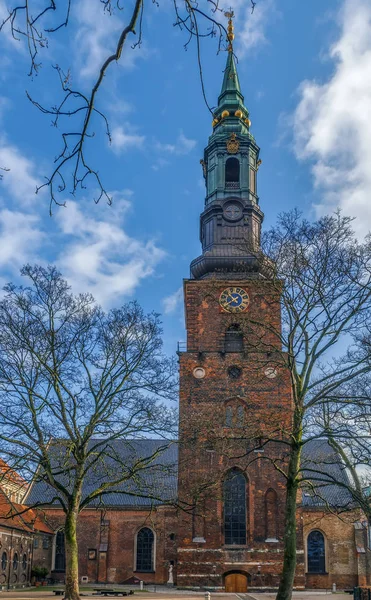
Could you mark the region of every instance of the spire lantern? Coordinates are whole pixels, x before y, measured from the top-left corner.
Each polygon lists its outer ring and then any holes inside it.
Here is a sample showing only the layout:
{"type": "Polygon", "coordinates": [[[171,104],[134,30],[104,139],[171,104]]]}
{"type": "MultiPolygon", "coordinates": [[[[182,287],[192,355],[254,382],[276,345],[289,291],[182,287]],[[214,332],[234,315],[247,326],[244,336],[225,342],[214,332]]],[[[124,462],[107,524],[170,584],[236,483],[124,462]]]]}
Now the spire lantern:
{"type": "Polygon", "coordinates": [[[257,173],[259,166],[259,149],[250,131],[249,113],[244,103],[244,97],[241,90],[233,49],[234,32],[233,27],[233,11],[224,14],[228,17],[228,51],[221,92],[218,99],[218,105],[214,112],[213,131],[201,161],[206,185],[205,209],[201,215],[200,237],[203,253],[191,263],[191,273],[193,278],[226,277],[239,279],[252,276],[257,277],[262,276],[260,256],[260,237],[263,214],[259,206],[259,199],[257,193],[257,173]]]}

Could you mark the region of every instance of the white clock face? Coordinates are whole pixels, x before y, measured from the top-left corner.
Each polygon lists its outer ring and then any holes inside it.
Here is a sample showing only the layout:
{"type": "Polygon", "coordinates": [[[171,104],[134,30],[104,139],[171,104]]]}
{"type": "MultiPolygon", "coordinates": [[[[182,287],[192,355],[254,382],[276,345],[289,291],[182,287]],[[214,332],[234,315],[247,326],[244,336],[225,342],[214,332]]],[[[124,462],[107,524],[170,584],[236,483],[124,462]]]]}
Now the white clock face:
{"type": "Polygon", "coordinates": [[[277,370],[273,367],[267,367],[264,372],[265,376],[270,379],[274,379],[277,375],[277,370]]]}

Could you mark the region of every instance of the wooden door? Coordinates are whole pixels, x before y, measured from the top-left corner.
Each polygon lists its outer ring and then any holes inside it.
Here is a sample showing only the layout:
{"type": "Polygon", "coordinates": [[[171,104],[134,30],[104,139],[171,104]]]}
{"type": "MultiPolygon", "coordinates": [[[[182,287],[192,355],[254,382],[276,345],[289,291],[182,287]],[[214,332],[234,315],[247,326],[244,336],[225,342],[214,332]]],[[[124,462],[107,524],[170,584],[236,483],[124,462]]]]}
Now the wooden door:
{"type": "Polygon", "coordinates": [[[239,573],[233,573],[225,576],[225,591],[229,593],[247,593],[247,578],[245,574],[239,573]]]}

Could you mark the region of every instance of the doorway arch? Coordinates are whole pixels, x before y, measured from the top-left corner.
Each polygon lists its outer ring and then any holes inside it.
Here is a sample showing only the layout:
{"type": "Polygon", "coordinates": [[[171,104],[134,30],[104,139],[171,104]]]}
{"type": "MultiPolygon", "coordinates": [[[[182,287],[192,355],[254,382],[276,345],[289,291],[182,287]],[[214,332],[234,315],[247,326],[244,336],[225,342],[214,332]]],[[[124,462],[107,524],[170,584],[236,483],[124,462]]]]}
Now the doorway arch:
{"type": "Polygon", "coordinates": [[[225,574],[224,579],[225,593],[246,593],[248,589],[248,581],[249,577],[247,573],[240,571],[233,571],[225,574]]]}

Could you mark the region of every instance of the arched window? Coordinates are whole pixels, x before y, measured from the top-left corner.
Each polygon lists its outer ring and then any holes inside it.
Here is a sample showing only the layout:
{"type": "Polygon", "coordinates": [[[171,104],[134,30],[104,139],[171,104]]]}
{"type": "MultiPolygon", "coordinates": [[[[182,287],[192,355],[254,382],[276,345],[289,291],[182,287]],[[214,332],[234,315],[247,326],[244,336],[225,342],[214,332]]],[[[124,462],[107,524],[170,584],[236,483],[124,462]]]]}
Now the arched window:
{"type": "Polygon", "coordinates": [[[54,569],[55,571],[64,572],[65,570],[65,538],[63,530],[59,530],[56,535],[55,556],[55,564],[54,569]]]}
{"type": "Polygon", "coordinates": [[[245,414],[244,407],[241,405],[240,404],[237,408],[237,415],[236,426],[238,427],[242,427],[244,426],[244,422],[245,414]]]}
{"type": "Polygon", "coordinates": [[[277,500],[277,495],[274,489],[270,489],[266,492],[265,499],[265,522],[266,530],[265,534],[267,540],[276,540],[278,535],[277,528],[277,513],[278,509],[277,500]]]}
{"type": "Polygon", "coordinates": [[[5,551],[2,553],[1,562],[1,568],[4,572],[6,570],[7,566],[7,553],[5,551]]]}
{"type": "Polygon", "coordinates": [[[225,416],[225,426],[228,427],[232,427],[233,423],[233,410],[232,406],[228,406],[226,407],[225,416]]]}
{"type": "Polygon", "coordinates": [[[25,554],[23,554],[22,563],[22,569],[25,571],[27,568],[27,555],[25,554]]]}
{"type": "Polygon", "coordinates": [[[239,352],[243,351],[243,334],[238,324],[232,324],[227,330],[225,336],[225,352],[239,352]]]}
{"type": "Polygon", "coordinates": [[[13,570],[16,571],[17,571],[19,562],[18,555],[19,554],[15,553],[13,559],[13,570]]]}
{"type": "Polygon", "coordinates": [[[140,530],[137,535],[136,562],[136,571],[145,572],[149,572],[154,571],[154,535],[153,531],[149,528],[145,527],[140,530]]]}
{"type": "Polygon", "coordinates": [[[228,474],[224,482],[224,533],[226,545],[242,545],[246,544],[246,478],[242,473],[236,470],[232,470],[228,474]]]}
{"type": "Polygon", "coordinates": [[[228,189],[236,189],[239,187],[240,171],[240,166],[239,161],[236,157],[231,157],[226,160],[225,166],[225,187],[228,189]]]}
{"type": "Polygon", "coordinates": [[[323,535],[320,531],[316,530],[309,533],[307,540],[308,570],[308,573],[325,573],[326,569],[325,560],[325,540],[323,535]]]}

